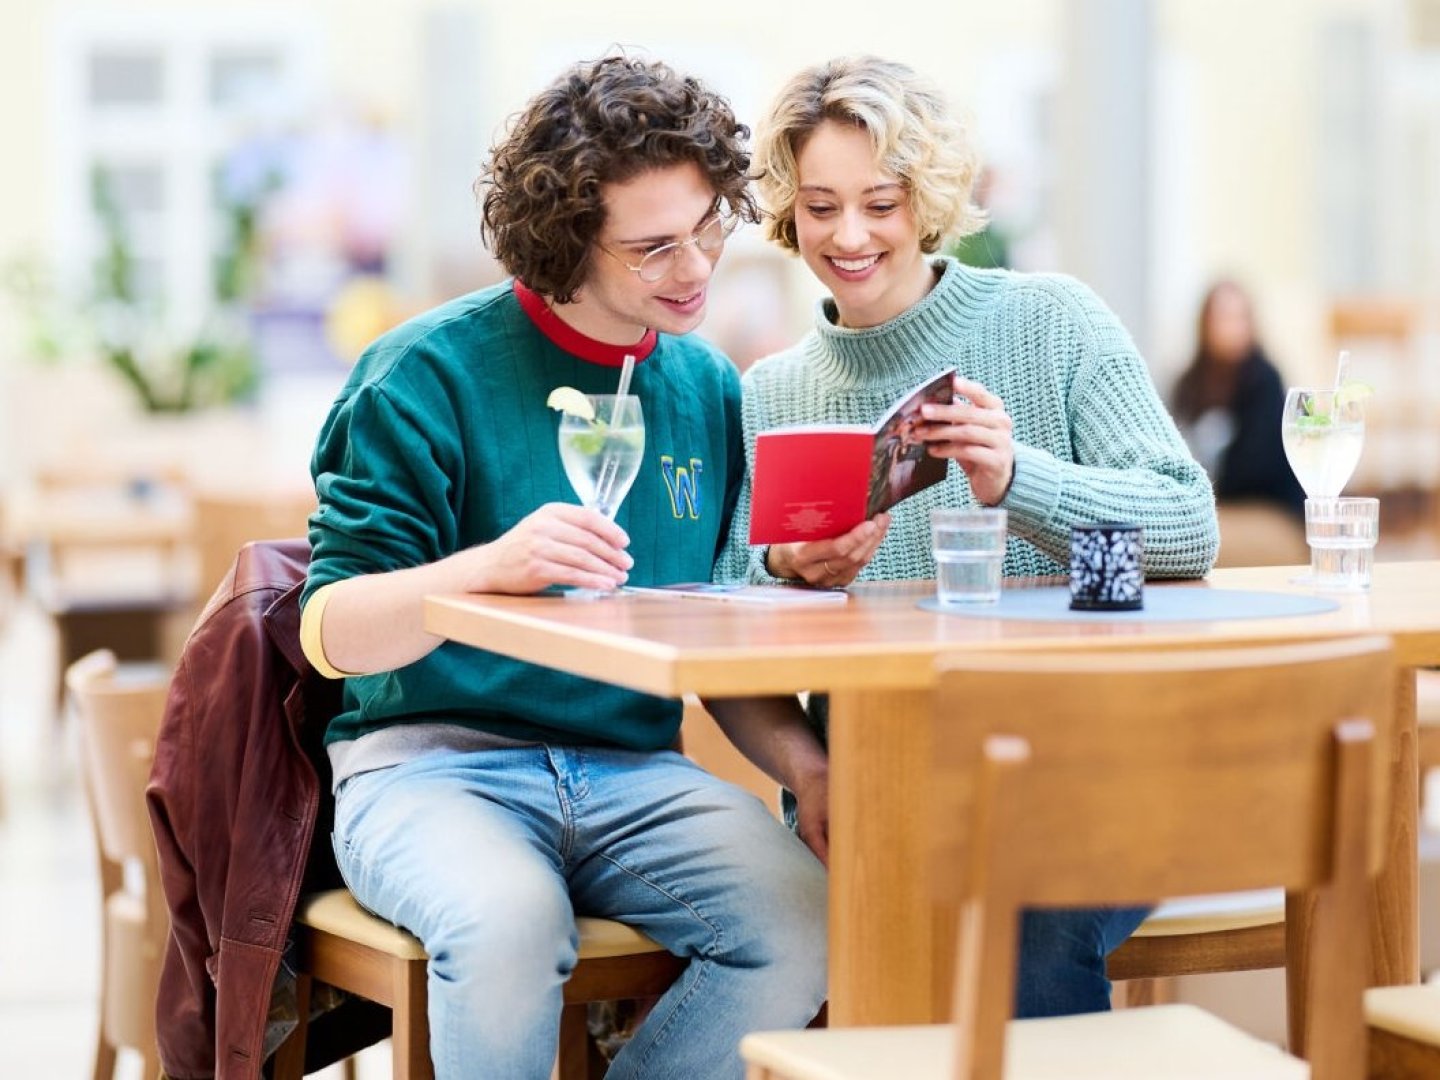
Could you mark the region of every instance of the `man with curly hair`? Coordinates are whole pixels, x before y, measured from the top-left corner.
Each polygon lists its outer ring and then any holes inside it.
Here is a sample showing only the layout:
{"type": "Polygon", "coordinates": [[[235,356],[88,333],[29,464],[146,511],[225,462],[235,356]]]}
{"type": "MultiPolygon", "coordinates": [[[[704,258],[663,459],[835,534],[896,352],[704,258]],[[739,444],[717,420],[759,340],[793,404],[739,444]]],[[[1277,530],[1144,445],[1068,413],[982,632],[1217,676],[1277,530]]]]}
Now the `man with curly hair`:
{"type": "MultiPolygon", "coordinates": [[[[711,275],[734,221],[758,216],[746,186],[748,132],[722,97],[659,63],[611,55],[570,69],[515,116],[477,183],[486,240],[513,279],[450,302],[382,336],[363,355],[322,429],[312,464],[319,500],[301,632],[316,668],[346,680],[346,708],[326,731],[336,786],[335,850],[342,873],[361,904],[417,935],[428,950],[431,1053],[437,1077],[546,1078],[557,1043],[563,984],[576,962],[576,913],[629,922],[690,963],[612,1064],[611,1077],[741,1077],[737,1041],[748,1029],[807,1023],[824,999],[825,888],[822,864],[755,799],[713,778],[673,751],[681,704],[439,641],[422,628],[422,597],[435,592],[532,593],[554,586],[598,588],[708,579],[743,480],[738,375],[727,358],[691,334],[703,317],[711,275]],[[639,477],[615,521],[577,505],[560,463],[549,391],[564,384],[588,393],[613,393],[624,356],[636,357],[631,391],[641,399],[648,434],[639,477]]],[[[748,735],[729,719],[732,735],[766,766],[783,734],[748,735]]]]}

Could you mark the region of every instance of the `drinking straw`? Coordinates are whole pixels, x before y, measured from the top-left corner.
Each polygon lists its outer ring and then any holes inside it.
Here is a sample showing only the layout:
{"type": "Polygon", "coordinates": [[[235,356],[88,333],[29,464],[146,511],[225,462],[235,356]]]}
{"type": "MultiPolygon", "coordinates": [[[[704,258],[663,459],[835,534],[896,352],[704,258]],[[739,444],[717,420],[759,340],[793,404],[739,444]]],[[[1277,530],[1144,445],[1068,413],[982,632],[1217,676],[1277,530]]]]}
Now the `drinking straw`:
{"type": "Polygon", "coordinates": [[[1341,350],[1338,355],[1334,386],[1334,390],[1338,393],[1344,380],[1345,373],[1348,366],[1349,350],[1341,350]]]}
{"type": "MultiPolygon", "coordinates": [[[[615,405],[611,415],[611,427],[617,430],[621,427],[622,418],[626,403],[626,397],[636,360],[634,354],[624,354],[619,384],[617,388],[615,405]]],[[[608,450],[602,460],[596,485],[597,501],[601,506],[607,505],[618,470],[618,461],[613,450],[608,450]]]]}
{"type": "Polygon", "coordinates": [[[616,393],[617,399],[615,409],[612,415],[612,424],[616,427],[620,426],[621,415],[636,361],[634,354],[624,354],[619,384],[616,393]]]}

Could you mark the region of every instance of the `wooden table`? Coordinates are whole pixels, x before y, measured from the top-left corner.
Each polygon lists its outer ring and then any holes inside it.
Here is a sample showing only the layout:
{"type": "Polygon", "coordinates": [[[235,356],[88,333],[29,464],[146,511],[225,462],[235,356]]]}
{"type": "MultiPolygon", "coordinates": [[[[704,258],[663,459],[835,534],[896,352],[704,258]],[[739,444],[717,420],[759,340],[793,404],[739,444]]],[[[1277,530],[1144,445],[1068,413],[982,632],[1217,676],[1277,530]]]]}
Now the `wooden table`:
{"type": "MultiPolygon", "coordinates": [[[[1228,645],[1378,632],[1394,636],[1400,663],[1393,799],[1386,868],[1376,883],[1371,923],[1372,981],[1378,985],[1418,981],[1417,872],[1416,666],[1440,665],[1440,561],[1379,564],[1369,594],[1337,595],[1339,610],[1301,617],[1193,622],[1041,622],[944,616],[917,609],[916,601],[934,591],[930,582],[859,585],[846,605],[783,609],[633,596],[584,605],[553,597],[443,596],[426,600],[427,630],[482,649],[659,695],[737,696],[815,690],[831,694],[830,1021],[838,1025],[922,1022],[945,1016],[954,927],[928,895],[922,827],[929,746],[915,718],[928,709],[936,658],[953,653],[999,650],[1228,645]]],[[[1301,567],[1215,570],[1205,582],[1151,583],[1150,588],[1218,587],[1271,591],[1302,591],[1290,582],[1301,567]]]]}

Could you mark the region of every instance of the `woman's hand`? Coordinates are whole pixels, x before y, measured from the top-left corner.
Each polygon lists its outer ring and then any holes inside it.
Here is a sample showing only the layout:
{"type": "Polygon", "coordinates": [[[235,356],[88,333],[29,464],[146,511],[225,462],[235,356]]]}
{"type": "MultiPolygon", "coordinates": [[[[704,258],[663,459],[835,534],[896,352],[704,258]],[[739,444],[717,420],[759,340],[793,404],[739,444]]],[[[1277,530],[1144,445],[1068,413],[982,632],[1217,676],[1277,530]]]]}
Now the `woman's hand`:
{"type": "Polygon", "coordinates": [[[796,800],[797,834],[823,864],[828,865],[828,768],[812,773],[802,782],[797,782],[792,790],[796,800]]]}
{"type": "Polygon", "coordinates": [[[932,456],[954,460],[966,474],[972,493],[980,503],[989,506],[997,505],[1008,492],[1014,473],[1013,423],[1000,398],[990,392],[980,383],[956,376],[953,381],[955,400],[952,404],[924,404],[921,411],[927,422],[921,434],[932,456]]]}
{"type": "Polygon", "coordinates": [[[881,513],[840,536],[827,540],[770,546],[766,559],[766,568],[773,576],[789,579],[798,579],[818,587],[841,587],[850,585],[873,556],[884,538],[890,522],[889,513],[881,513]]]}

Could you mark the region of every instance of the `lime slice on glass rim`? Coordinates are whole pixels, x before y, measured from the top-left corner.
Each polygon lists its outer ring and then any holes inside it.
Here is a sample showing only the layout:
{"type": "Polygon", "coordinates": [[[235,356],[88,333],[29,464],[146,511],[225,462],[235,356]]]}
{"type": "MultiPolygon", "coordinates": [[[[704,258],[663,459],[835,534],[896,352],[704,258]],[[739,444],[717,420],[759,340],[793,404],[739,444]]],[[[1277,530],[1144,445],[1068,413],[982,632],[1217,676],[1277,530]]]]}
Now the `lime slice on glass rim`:
{"type": "Polygon", "coordinates": [[[1374,389],[1372,385],[1361,380],[1346,379],[1332,395],[1328,412],[1314,413],[1317,404],[1316,395],[1306,394],[1302,403],[1302,411],[1295,419],[1295,426],[1303,432],[1327,429],[1334,423],[1341,422],[1341,418],[1349,409],[1373,395],[1374,389]]]}
{"type": "Polygon", "coordinates": [[[595,412],[592,404],[586,395],[571,386],[560,386],[551,391],[546,401],[546,406],[572,416],[591,422],[595,421],[595,412]]]}
{"type": "Polygon", "coordinates": [[[1341,385],[1334,395],[1334,404],[1336,409],[1344,409],[1349,406],[1369,398],[1374,392],[1373,386],[1361,380],[1347,379],[1341,385]]]}

